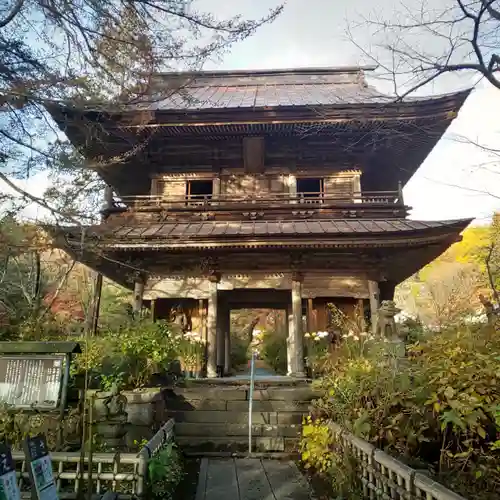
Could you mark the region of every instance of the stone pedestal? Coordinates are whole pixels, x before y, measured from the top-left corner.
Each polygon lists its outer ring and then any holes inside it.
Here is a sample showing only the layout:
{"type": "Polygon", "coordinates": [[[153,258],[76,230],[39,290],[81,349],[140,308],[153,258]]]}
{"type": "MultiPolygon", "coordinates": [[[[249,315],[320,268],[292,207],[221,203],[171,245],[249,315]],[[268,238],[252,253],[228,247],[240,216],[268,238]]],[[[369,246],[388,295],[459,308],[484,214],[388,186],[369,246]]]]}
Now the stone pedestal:
{"type": "Polygon", "coordinates": [[[97,391],[89,395],[92,406],[92,418],[93,430],[99,441],[103,443],[107,448],[119,451],[125,447],[124,437],[127,431],[127,413],[125,412],[126,402],[126,398],[115,388],[111,391],[97,391]]]}

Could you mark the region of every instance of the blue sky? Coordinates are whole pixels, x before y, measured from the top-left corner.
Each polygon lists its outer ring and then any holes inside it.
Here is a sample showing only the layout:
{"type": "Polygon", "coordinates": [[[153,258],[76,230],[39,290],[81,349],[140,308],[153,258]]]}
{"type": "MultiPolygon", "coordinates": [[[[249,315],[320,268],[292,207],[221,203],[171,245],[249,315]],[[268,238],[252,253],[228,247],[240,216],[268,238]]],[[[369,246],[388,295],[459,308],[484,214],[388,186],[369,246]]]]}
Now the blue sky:
{"type": "MultiPolygon", "coordinates": [[[[431,153],[405,189],[405,201],[413,207],[412,218],[427,220],[475,217],[477,223],[485,222],[494,210],[500,210],[500,167],[496,157],[463,140],[464,137],[488,147],[500,149],[500,128],[497,123],[500,112],[500,90],[485,85],[481,82],[468,99],[447,133],[431,153]]],[[[220,61],[210,61],[206,68],[231,69],[258,69],[353,65],[371,63],[350,40],[346,33],[347,25],[352,27],[375,8],[387,18],[391,18],[395,9],[402,5],[396,0],[378,0],[376,7],[370,0],[354,0],[335,2],[324,0],[288,0],[284,12],[272,25],[266,26],[251,38],[239,44],[220,61]]],[[[267,0],[233,0],[227,3],[220,0],[200,0],[198,4],[220,16],[237,13],[252,16],[262,14],[274,3],[267,0]]],[[[477,76],[468,74],[444,78],[428,89],[426,93],[440,93],[465,88],[477,82],[477,76]]],[[[48,186],[47,175],[39,174],[20,184],[35,195],[41,195],[48,186]]],[[[373,34],[369,25],[354,31],[356,43],[369,50],[373,43],[373,34]]],[[[31,206],[24,214],[31,218],[41,217],[44,211],[31,206]]],[[[390,90],[383,82],[369,81],[383,91],[390,90]]],[[[451,0],[434,0],[434,4],[447,4],[451,0]]],[[[411,0],[405,5],[418,4],[418,0],[411,0]]]]}

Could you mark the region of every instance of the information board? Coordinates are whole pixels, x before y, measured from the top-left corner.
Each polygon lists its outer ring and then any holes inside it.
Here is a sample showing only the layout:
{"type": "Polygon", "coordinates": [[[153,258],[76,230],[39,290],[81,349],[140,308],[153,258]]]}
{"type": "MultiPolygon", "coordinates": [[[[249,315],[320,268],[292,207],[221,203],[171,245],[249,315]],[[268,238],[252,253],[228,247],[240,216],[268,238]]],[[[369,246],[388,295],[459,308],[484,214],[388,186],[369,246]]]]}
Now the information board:
{"type": "Polygon", "coordinates": [[[16,476],[15,467],[10,448],[0,442],[0,500],[21,500],[20,492],[16,476]]]}
{"type": "Polygon", "coordinates": [[[6,355],[0,356],[0,402],[19,408],[28,408],[32,407],[50,409],[56,409],[60,398],[65,357],[60,355],[31,355],[6,355]]]}
{"type": "Polygon", "coordinates": [[[24,445],[24,449],[26,460],[29,465],[29,475],[30,475],[33,497],[38,500],[58,500],[56,485],[53,474],[52,464],[45,438],[41,435],[26,439],[24,445]]]}

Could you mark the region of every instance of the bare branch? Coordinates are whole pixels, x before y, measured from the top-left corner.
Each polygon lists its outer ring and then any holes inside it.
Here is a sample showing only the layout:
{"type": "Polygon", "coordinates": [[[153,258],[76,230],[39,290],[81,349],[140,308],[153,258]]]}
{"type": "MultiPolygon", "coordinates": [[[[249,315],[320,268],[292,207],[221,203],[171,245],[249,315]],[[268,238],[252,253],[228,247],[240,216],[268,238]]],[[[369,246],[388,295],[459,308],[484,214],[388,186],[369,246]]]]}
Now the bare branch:
{"type": "Polygon", "coordinates": [[[17,0],[11,10],[4,19],[0,20],[0,28],[2,28],[8,25],[17,15],[20,11],[24,3],[24,0],[17,0]]]}

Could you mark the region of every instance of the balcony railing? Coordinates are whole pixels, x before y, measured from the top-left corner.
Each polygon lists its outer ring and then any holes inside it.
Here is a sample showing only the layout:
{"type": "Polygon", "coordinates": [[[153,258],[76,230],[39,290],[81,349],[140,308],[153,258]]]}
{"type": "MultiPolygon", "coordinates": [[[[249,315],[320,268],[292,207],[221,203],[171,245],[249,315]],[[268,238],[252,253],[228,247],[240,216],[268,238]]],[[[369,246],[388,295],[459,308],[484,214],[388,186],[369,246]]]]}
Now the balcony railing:
{"type": "Polygon", "coordinates": [[[175,210],[185,210],[214,209],[227,210],[243,208],[283,208],[287,207],[291,208],[306,205],[310,208],[340,208],[361,204],[375,208],[385,206],[389,208],[404,207],[404,203],[401,193],[397,191],[380,191],[376,192],[366,192],[350,195],[335,195],[315,192],[307,193],[302,192],[297,194],[281,193],[266,194],[262,196],[254,195],[245,196],[240,194],[196,195],[169,197],[158,195],[123,196],[113,200],[113,207],[126,209],[145,210],[157,208],[175,210]]]}

